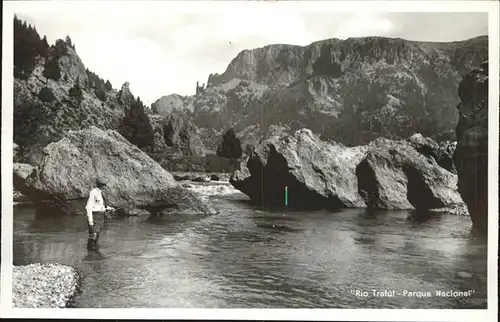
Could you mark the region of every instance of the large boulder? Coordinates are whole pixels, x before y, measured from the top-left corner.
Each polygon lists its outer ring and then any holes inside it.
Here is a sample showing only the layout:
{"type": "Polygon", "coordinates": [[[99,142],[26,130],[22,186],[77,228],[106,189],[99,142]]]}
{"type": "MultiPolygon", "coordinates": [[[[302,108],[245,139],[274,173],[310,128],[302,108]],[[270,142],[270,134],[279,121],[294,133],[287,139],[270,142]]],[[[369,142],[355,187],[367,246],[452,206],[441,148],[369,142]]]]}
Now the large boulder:
{"type": "Polygon", "coordinates": [[[28,178],[26,182],[29,187],[28,196],[33,202],[46,211],[59,212],[66,214],[83,213],[88,194],[98,176],[106,176],[110,179],[104,191],[109,204],[115,208],[130,209],[145,209],[154,214],[212,214],[216,212],[201,202],[197,197],[177,184],[171,174],[164,169],[139,149],[131,144],[117,132],[111,130],[103,131],[95,127],[86,130],[70,131],[62,140],[50,144],[44,149],[45,157],[28,178]]]}
{"type": "Polygon", "coordinates": [[[365,198],[369,207],[380,209],[411,209],[424,210],[456,206],[463,203],[457,191],[457,176],[441,167],[433,157],[420,152],[410,145],[407,140],[395,141],[379,138],[368,145],[368,151],[363,159],[356,168],[360,190],[365,198]]]}
{"type": "Polygon", "coordinates": [[[283,205],[285,186],[289,194],[287,206],[301,208],[322,207],[332,209],[347,207],[364,207],[365,203],[358,191],[357,177],[355,172],[356,166],[364,156],[366,148],[347,148],[340,144],[329,144],[320,140],[308,129],[302,129],[289,136],[274,137],[257,146],[247,163],[234,173],[230,180],[233,186],[249,196],[255,201],[270,205],[283,205]]]}
{"type": "Polygon", "coordinates": [[[459,94],[461,101],[457,107],[459,114],[459,120],[456,130],[458,144],[455,151],[454,157],[458,175],[458,189],[468,207],[473,227],[486,234],[488,223],[488,105],[488,62],[484,62],[480,67],[465,75],[459,86],[459,94]]]}
{"type": "Polygon", "coordinates": [[[421,133],[417,133],[406,139],[406,140],[411,146],[421,154],[426,156],[431,157],[443,168],[451,172],[456,174],[456,170],[453,159],[453,154],[455,150],[456,146],[456,142],[445,141],[437,142],[430,138],[424,137],[421,133]]]}
{"type": "Polygon", "coordinates": [[[289,194],[288,207],[317,207],[335,209],[349,207],[370,207],[384,209],[412,209],[423,210],[450,207],[464,203],[457,191],[457,176],[444,169],[431,157],[418,152],[407,140],[395,141],[379,139],[366,146],[348,147],[338,143],[320,141],[309,129],[302,129],[289,136],[274,137],[259,144],[245,163],[244,161],[230,179],[231,184],[257,202],[272,205],[284,205],[284,190],[286,185],[289,194]]]}

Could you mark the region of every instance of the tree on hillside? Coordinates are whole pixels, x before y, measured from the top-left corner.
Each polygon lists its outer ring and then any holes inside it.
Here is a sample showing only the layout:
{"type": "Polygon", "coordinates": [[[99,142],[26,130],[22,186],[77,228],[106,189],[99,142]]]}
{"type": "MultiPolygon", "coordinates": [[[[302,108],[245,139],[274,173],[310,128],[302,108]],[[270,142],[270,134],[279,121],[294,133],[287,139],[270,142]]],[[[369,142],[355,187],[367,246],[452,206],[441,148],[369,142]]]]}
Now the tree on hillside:
{"type": "Polygon", "coordinates": [[[228,158],[240,158],[242,155],[242,148],[240,139],[236,135],[233,128],[230,128],[223,136],[223,140],[217,149],[217,156],[228,158]]]}
{"type": "Polygon", "coordinates": [[[57,57],[51,57],[53,58],[47,59],[47,60],[44,67],[43,76],[50,79],[56,80],[56,81],[60,79],[61,75],[61,71],[57,57]]]}
{"type": "Polygon", "coordinates": [[[54,56],[59,57],[60,57],[67,54],[67,45],[63,40],[59,39],[57,39],[55,44],[53,48],[53,52],[54,56]]]}
{"type": "Polygon", "coordinates": [[[113,89],[112,85],[108,79],[105,84],[105,88],[107,91],[111,91],[113,89]]]}
{"type": "Polygon", "coordinates": [[[145,107],[139,97],[131,104],[119,128],[119,131],[128,141],[142,149],[154,146],[154,132],[148,117],[145,112],[145,107]]]}
{"type": "Polygon", "coordinates": [[[70,97],[77,99],[79,105],[81,103],[83,99],[83,94],[82,90],[80,86],[79,76],[77,76],[77,79],[73,87],[69,89],[69,93],[70,97]]]}
{"type": "Polygon", "coordinates": [[[49,52],[49,48],[48,42],[46,37],[45,35],[39,44],[39,53],[40,53],[42,57],[47,57],[49,52]]]}

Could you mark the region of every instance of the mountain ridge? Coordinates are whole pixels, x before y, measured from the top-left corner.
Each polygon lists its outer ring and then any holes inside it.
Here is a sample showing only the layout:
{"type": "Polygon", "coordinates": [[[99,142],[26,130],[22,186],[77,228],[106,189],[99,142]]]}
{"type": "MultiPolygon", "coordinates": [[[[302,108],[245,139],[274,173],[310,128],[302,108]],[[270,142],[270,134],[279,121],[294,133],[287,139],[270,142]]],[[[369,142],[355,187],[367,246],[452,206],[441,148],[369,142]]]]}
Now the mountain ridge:
{"type": "Polygon", "coordinates": [[[176,96],[177,102],[172,102],[169,95],[163,96],[151,105],[152,109],[158,112],[164,109],[188,111],[199,128],[214,128],[221,133],[232,127],[241,126],[238,133],[255,124],[262,128],[259,133],[266,132],[270,125],[289,127],[289,131],[305,127],[323,135],[325,139],[332,139],[351,145],[365,144],[379,136],[400,139],[419,132],[439,140],[454,140],[454,127],[458,119],[456,89],[463,75],[488,59],[488,36],[479,36],[465,40],[450,42],[433,42],[409,41],[399,38],[375,37],[355,37],[344,39],[331,38],[314,42],[307,46],[289,45],[270,45],[241,51],[231,60],[223,74],[210,74],[206,88],[194,95],[184,97],[176,96]],[[361,131],[347,136],[359,136],[358,140],[348,139],[343,130],[361,126],[361,131]],[[379,115],[385,114],[385,120],[379,115]]]}

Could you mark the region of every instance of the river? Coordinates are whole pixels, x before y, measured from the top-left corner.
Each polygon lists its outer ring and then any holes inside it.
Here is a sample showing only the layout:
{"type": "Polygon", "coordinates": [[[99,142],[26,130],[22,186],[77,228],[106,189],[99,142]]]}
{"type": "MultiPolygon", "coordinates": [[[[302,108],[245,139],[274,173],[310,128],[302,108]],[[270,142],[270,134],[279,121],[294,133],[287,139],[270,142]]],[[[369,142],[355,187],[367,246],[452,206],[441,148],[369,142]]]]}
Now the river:
{"type": "Polygon", "coordinates": [[[228,184],[192,183],[192,189],[199,192],[220,211],[218,215],[200,218],[164,218],[152,222],[132,218],[108,220],[105,233],[101,235],[99,252],[89,253],[86,249],[87,228],[84,217],[64,217],[36,216],[32,206],[16,206],[14,213],[14,265],[54,261],[76,267],[82,278],[82,288],[76,299],[76,307],[197,308],[486,308],[486,243],[470,235],[470,218],[444,214],[435,215],[424,221],[409,220],[407,211],[380,211],[372,214],[362,209],[350,209],[335,213],[324,211],[305,212],[291,211],[270,212],[253,206],[245,195],[232,191],[228,184]],[[472,291],[471,296],[457,296],[449,291],[472,291]],[[437,290],[449,293],[436,296],[437,290]]]}

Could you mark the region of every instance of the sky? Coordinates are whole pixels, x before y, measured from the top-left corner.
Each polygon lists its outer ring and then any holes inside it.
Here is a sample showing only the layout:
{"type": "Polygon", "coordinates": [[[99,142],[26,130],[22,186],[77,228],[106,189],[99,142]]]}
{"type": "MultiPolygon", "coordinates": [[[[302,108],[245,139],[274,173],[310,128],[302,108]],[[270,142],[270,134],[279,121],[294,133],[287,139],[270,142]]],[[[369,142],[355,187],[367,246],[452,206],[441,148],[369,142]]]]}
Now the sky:
{"type": "Polygon", "coordinates": [[[301,10],[291,10],[292,5],[285,8],[282,4],[265,6],[242,2],[227,9],[200,10],[201,4],[210,9],[210,4],[196,2],[178,11],[171,2],[162,7],[159,1],[152,5],[133,6],[117,2],[102,4],[92,1],[76,3],[31,1],[25,4],[16,2],[15,14],[34,25],[41,36],[46,35],[50,45],[57,39],[69,35],[76,47],[77,52],[86,67],[104,79],[109,79],[115,88],[119,89],[124,82],[129,81],[132,93],[148,105],[165,95],[172,94],[191,95],[195,93],[196,82],[205,83],[210,73],[223,73],[230,62],[240,51],[278,43],[283,44],[306,45],[322,39],[373,36],[398,37],[409,40],[432,41],[457,41],[488,34],[488,17],[486,13],[372,12],[334,12],[319,9],[301,10]]]}

